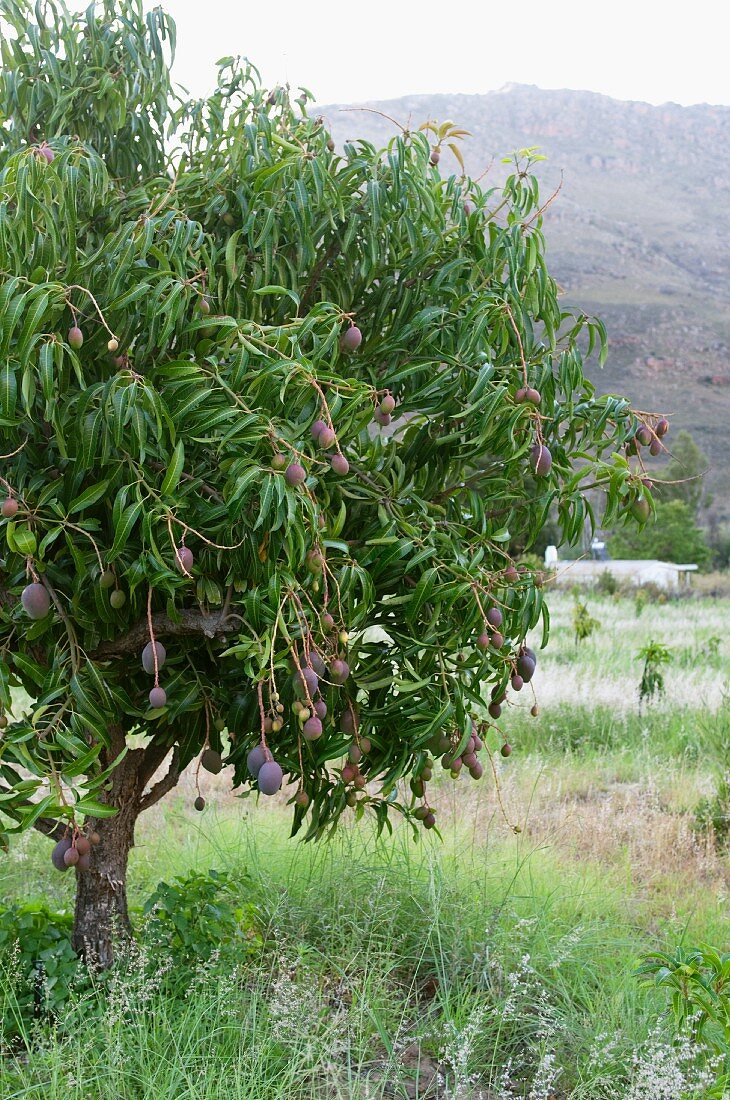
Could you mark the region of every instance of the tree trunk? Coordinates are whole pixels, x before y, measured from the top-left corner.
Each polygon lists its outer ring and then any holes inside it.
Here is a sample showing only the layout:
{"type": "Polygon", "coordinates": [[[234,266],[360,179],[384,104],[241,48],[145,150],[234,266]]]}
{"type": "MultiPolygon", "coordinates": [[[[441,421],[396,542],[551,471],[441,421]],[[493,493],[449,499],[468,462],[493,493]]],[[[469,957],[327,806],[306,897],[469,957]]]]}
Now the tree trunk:
{"type": "Polygon", "coordinates": [[[113,964],[115,943],[130,936],[132,931],[128,913],[126,883],[129,852],[133,846],[136,820],[140,813],[154,805],[176,785],[181,773],[179,751],[177,745],[172,751],[167,772],[145,793],[146,787],[170,753],[169,745],[152,740],[146,747],[127,751],[125,732],[116,725],[110,729],[111,743],[99,758],[104,768],[120,760],[111,772],[108,782],[109,789],[100,791],[97,800],[117,809],[115,816],[88,819],[86,833],[99,833],[100,843],[90,849],[90,868],[84,871],[76,870],[76,894],[73,948],[92,965],[103,969],[113,964]]]}
{"type": "MultiPolygon", "coordinates": [[[[76,872],[76,894],[73,948],[91,965],[101,968],[110,966],[114,958],[114,942],[131,935],[131,926],[128,913],[126,882],[129,852],[133,845],[135,824],[140,808],[141,758],[144,750],[129,750],[110,775],[111,790],[100,792],[99,799],[116,808],[118,812],[113,816],[88,820],[88,832],[97,831],[101,842],[90,850],[90,869],[76,872]]],[[[118,756],[124,741],[123,735],[116,735],[108,754],[109,762],[118,756]]]]}

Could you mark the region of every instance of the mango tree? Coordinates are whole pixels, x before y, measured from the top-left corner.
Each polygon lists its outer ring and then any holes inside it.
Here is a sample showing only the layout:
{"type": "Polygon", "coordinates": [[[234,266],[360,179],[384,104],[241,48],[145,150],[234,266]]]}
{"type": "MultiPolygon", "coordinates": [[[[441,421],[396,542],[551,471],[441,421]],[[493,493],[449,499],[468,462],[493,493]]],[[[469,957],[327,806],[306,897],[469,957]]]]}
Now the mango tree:
{"type": "Polygon", "coordinates": [[[306,91],[266,90],[249,62],[222,58],[212,95],[192,101],[170,83],[175,25],[159,8],[145,15],[140,0],[107,0],[75,16],[58,0],[1,0],[4,28],[0,85],[0,546],[0,812],[6,836],[35,826],[54,840],[53,863],[77,875],[75,948],[103,966],[111,962],[116,931],[129,932],[125,876],[137,818],[174,788],[184,770],[194,768],[202,810],[201,777],[227,767],[232,785],[270,795],[286,785],[296,831],[317,839],[345,814],[373,815],[380,829],[399,811],[417,829],[437,825],[431,780],[437,753],[448,771],[478,779],[505,740],[507,709],[527,696],[536,660],[526,633],[548,617],[540,574],[513,561],[511,546],[530,547],[553,508],[566,543],[580,539],[597,488],[605,490],[606,522],[652,507],[640,465],[632,470],[626,449],[664,425],[619,397],[597,397],[583,370],[583,354],[606,352],[601,323],[563,309],[543,255],[542,210],[528,152],[497,191],[438,168],[441,141],[457,146],[464,135],[451,125],[398,132],[384,151],[358,141],[337,150],[306,91]]]}

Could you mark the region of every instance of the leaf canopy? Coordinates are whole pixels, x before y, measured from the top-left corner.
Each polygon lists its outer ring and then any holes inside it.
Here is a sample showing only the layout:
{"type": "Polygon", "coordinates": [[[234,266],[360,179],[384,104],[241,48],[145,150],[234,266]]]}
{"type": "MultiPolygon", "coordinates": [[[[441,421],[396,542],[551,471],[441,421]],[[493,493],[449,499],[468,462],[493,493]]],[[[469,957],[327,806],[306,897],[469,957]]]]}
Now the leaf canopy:
{"type": "Polygon", "coordinates": [[[18,513],[1,521],[0,698],[11,720],[0,742],[0,810],[13,828],[27,828],[38,817],[102,814],[113,728],[176,752],[183,767],[207,746],[225,753],[236,783],[256,785],[245,758],[260,741],[299,787],[293,826],[317,837],[348,808],[373,811],[382,827],[392,807],[423,819],[429,807],[421,777],[433,751],[464,752],[475,728],[495,747],[501,743],[500,723],[488,730],[486,688],[499,700],[516,669],[527,631],[547,617],[539,574],[515,569],[510,546],[530,547],[555,506],[564,541],[575,542],[594,517],[587,490],[604,489],[609,521],[648,496],[623,452],[638,423],[623,397],[597,397],[583,370],[583,354],[606,353],[602,323],[565,311],[546,263],[540,201],[529,149],[499,191],[438,170],[430,140],[464,138],[453,124],[398,133],[383,151],[357,140],[336,151],[306,92],[263,88],[252,64],[223,58],[212,95],[193,101],[170,83],[175,25],[159,8],[145,15],[140,0],[105,1],[73,16],[60,1],[0,0],[5,25],[0,82],[0,437],[3,484],[18,513]],[[31,619],[19,599],[31,581],[47,588],[51,611],[31,619]],[[165,665],[145,673],[140,653],[153,634],[167,648],[165,665]],[[307,739],[301,708],[325,710],[322,735],[307,739]],[[317,690],[295,682],[298,667],[318,672],[317,690]],[[151,709],[149,691],[159,680],[167,702],[151,709]],[[502,614],[499,631],[486,621],[491,608],[502,614]],[[10,694],[20,686],[30,698],[24,708],[10,694]],[[410,774],[412,798],[396,785],[410,774]],[[354,746],[350,777],[341,759],[354,746]],[[315,420],[329,431],[313,439],[315,420]]]}

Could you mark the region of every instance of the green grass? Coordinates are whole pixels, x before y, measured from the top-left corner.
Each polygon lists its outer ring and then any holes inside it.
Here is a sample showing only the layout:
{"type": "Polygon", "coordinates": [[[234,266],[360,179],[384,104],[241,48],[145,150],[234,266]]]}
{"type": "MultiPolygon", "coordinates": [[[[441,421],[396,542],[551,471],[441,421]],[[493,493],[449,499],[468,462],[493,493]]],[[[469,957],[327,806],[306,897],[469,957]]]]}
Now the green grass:
{"type": "MultiPolygon", "coordinates": [[[[642,952],[702,940],[727,945],[729,860],[690,832],[692,810],[727,761],[730,720],[720,692],[715,709],[696,706],[697,692],[679,709],[661,701],[641,716],[627,685],[638,682],[633,604],[590,601],[592,613],[607,623],[578,655],[579,676],[625,680],[615,706],[571,703],[564,668],[576,669],[568,627],[570,600],[555,600],[555,653],[541,660],[537,694],[548,697],[539,721],[512,710],[505,721],[516,752],[498,767],[502,805],[521,832],[507,829],[492,781],[454,783],[439,775],[434,795],[444,836],[414,843],[406,827],[378,840],[369,826],[345,826],[333,840],[310,846],[289,840],[286,809],[219,796],[201,816],[191,812],[189,795],[177,795],[142,824],[130,869],[131,902],[138,907],[160,881],[194,868],[227,870],[256,908],[264,945],[258,954],[231,967],[202,966],[187,976],[186,996],[172,997],[157,972],[145,964],[145,941],[106,988],[82,990],[53,1023],[38,1021],[25,1049],[7,1055],[0,1069],[3,1099],[86,1100],[216,1098],[257,1100],[413,1096],[439,1068],[441,1097],[507,1097],[609,1100],[667,1100],[662,1071],[692,1097],[705,1095],[685,1054],[671,1049],[661,994],[636,982],[633,971],[642,952]],[[614,618],[632,641],[616,655],[614,618]]],[[[0,867],[0,900],[46,897],[58,906],[71,905],[71,877],[49,873],[47,841],[36,835],[20,839],[0,867]]],[[[724,609],[682,607],[683,630],[711,633],[724,609]]],[[[13,995],[12,959],[0,967],[0,1001],[13,995]]],[[[724,675],[721,667],[689,670],[699,683],[724,675]]]]}
{"type": "MultiPolygon", "coordinates": [[[[341,1095],[360,1095],[370,1063],[381,1073],[400,1043],[413,1037],[436,1056],[470,1037],[462,1074],[496,1079],[510,1057],[518,1059],[517,1075],[531,1076],[546,1027],[563,1060],[565,1084],[578,1096],[593,1057],[597,1034],[621,1036],[618,1064],[646,1034],[658,1007],[637,988],[630,971],[647,938],[648,911],[630,914],[619,875],[607,882],[600,867],[568,864],[519,840],[482,848],[454,829],[441,847],[431,842],[415,846],[402,829],[392,841],[378,841],[365,830],[346,830],[334,841],[316,848],[286,843],[284,820],[239,822],[223,813],[177,851],[171,868],[165,850],[178,831],[172,828],[159,836],[156,860],[144,849],[136,854],[133,874],[138,896],[161,874],[192,865],[246,869],[254,877],[250,897],[258,904],[267,945],[260,960],[224,981],[202,973],[194,983],[195,993],[180,1004],[148,990],[133,969],[108,999],[85,998],[62,1024],[64,1038],[45,1035],[28,1066],[14,1069],[17,1085],[6,1096],[315,1096],[327,1064],[334,1059],[350,1083],[340,1082],[341,1095]],[[78,1093],[67,1088],[69,1076],[79,1083],[78,1093]]],[[[660,941],[674,942],[678,927],[671,921],[660,941]]]]}

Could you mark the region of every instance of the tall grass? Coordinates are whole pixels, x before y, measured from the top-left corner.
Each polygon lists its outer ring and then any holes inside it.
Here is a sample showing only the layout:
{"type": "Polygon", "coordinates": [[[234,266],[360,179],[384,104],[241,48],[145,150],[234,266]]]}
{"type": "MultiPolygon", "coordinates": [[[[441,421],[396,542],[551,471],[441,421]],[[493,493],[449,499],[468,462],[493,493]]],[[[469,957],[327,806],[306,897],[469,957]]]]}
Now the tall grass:
{"type": "MultiPolygon", "coordinates": [[[[451,830],[444,842],[414,845],[405,829],[379,842],[366,829],[344,830],[335,840],[315,847],[286,843],[282,819],[238,821],[226,812],[189,835],[179,865],[213,865],[252,876],[245,895],[257,905],[265,944],[260,958],[220,974],[213,965],[192,975],[184,997],[173,1000],[144,965],[144,945],[106,988],[83,992],[54,1024],[40,1023],[29,1040],[31,1054],[6,1065],[4,1098],[258,1097],[384,1096],[438,1070],[444,1096],[479,1096],[479,1089],[509,1084],[513,1095],[532,1096],[540,1074],[566,1096],[629,1096],[632,1057],[649,1042],[661,1008],[653,993],[637,986],[631,972],[642,948],[676,940],[676,923],[657,921],[650,901],[627,897],[617,873],[557,859],[553,853],[514,840],[483,847],[462,830],[451,830]]],[[[142,849],[136,882],[171,870],[167,853],[179,831],[174,825],[154,835],[156,860],[142,849]]],[[[12,997],[12,974],[4,973],[1,996],[12,997]]]]}
{"type": "MultiPolygon", "coordinates": [[[[287,811],[217,794],[204,814],[192,814],[184,791],[143,819],[130,870],[131,899],[137,908],[158,882],[194,868],[226,870],[239,885],[241,900],[255,904],[263,946],[258,954],[222,967],[216,958],[186,973],[183,990],[172,996],[165,975],[177,960],[151,966],[144,935],[109,981],[82,985],[55,1020],[39,1018],[0,1062],[1,1100],[142,1100],[288,1100],[433,1096],[456,1099],[665,1100],[706,1096],[709,1080],[691,1045],[673,1044],[659,993],[636,982],[633,972],[641,952],[700,939],[728,943],[729,860],[696,837],[689,825],[694,804],[726,763],[730,728],[727,707],[698,705],[703,695],[687,696],[682,707],[662,702],[641,714],[626,685],[641,672],[630,654],[607,662],[614,641],[601,629],[569,664],[569,600],[557,606],[556,654],[540,661],[537,689],[547,697],[540,720],[528,719],[525,707],[507,712],[513,756],[498,763],[500,798],[491,782],[454,784],[444,776],[435,785],[442,839],[426,836],[416,844],[406,827],[378,840],[368,825],[344,826],[333,840],[311,846],[287,839],[287,811]],[[625,694],[615,706],[572,699],[564,669],[600,682],[605,662],[607,677],[622,676],[625,694]],[[522,831],[509,831],[501,809],[522,831]]],[[[51,874],[44,837],[21,837],[0,867],[0,899],[46,896],[59,906],[70,906],[71,877],[51,874]]],[[[19,989],[12,953],[0,954],[0,1009],[8,1009],[19,989]]],[[[623,602],[624,635],[637,642],[634,606],[623,602]]],[[[698,638],[715,630],[715,610],[691,626],[698,638]]],[[[604,622],[621,611],[608,601],[593,612],[604,622]]],[[[697,676],[722,679],[724,670],[707,666],[697,676]]]]}

